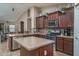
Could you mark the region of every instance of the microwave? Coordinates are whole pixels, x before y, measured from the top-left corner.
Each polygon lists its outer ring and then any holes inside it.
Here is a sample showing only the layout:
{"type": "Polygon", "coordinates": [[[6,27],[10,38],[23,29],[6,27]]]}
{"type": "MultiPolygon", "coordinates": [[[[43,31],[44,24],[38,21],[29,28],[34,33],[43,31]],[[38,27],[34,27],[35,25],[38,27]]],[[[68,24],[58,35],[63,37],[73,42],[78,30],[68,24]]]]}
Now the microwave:
{"type": "Polygon", "coordinates": [[[58,27],[58,20],[49,20],[48,23],[48,27],[58,27]]]}

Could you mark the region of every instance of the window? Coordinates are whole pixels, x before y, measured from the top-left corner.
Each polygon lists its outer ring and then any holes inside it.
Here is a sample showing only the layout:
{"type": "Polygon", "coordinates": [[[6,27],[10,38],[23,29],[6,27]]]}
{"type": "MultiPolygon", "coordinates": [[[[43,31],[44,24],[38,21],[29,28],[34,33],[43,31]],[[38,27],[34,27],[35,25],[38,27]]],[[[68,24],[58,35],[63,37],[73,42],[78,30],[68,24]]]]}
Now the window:
{"type": "Polygon", "coordinates": [[[9,32],[15,32],[15,25],[9,25],[9,32]]]}

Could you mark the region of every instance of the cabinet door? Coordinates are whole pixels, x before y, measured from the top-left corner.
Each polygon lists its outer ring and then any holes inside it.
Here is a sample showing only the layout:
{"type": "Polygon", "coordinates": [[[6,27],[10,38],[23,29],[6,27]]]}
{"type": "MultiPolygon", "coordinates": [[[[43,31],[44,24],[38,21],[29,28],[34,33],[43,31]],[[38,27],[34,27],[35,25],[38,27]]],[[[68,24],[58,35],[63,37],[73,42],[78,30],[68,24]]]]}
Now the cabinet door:
{"type": "Polygon", "coordinates": [[[40,20],[40,28],[43,28],[44,26],[43,24],[44,20],[43,22],[44,18],[45,17],[41,17],[40,20]]]}
{"type": "Polygon", "coordinates": [[[71,27],[71,14],[67,9],[65,16],[64,20],[65,18],[65,27],[71,27]]]}
{"type": "Polygon", "coordinates": [[[59,18],[59,27],[66,27],[66,21],[64,20],[66,20],[65,16],[67,15],[61,15],[59,18]]]}
{"type": "Polygon", "coordinates": [[[40,22],[38,18],[36,18],[36,28],[41,28],[39,26],[41,25],[39,24],[40,22]]]}
{"type": "Polygon", "coordinates": [[[68,54],[73,55],[73,39],[68,38],[70,39],[66,38],[64,38],[64,52],[68,54]]]}
{"type": "Polygon", "coordinates": [[[74,9],[72,8],[70,9],[65,10],[65,14],[62,14],[59,18],[59,27],[73,27],[74,15],[74,9]]]}
{"type": "Polygon", "coordinates": [[[53,44],[48,44],[50,45],[47,45],[38,49],[38,55],[41,56],[53,56],[53,51],[54,53],[53,48],[53,44]]]}
{"type": "Polygon", "coordinates": [[[69,9],[66,13],[67,13],[67,19],[68,17],[67,22],[67,27],[73,27],[74,15],[74,9],[73,8],[69,9]]]}
{"type": "Polygon", "coordinates": [[[48,28],[48,18],[45,18],[44,21],[44,28],[48,28]]]}
{"type": "Polygon", "coordinates": [[[43,24],[44,20],[43,22],[44,18],[45,17],[39,17],[37,18],[36,19],[36,27],[39,28],[43,28],[44,26],[43,24]]]}
{"type": "Polygon", "coordinates": [[[56,50],[63,51],[63,38],[58,37],[56,40],[56,50]]]}
{"type": "Polygon", "coordinates": [[[57,20],[59,16],[58,13],[54,13],[56,14],[51,14],[48,16],[48,20],[57,20]]]}

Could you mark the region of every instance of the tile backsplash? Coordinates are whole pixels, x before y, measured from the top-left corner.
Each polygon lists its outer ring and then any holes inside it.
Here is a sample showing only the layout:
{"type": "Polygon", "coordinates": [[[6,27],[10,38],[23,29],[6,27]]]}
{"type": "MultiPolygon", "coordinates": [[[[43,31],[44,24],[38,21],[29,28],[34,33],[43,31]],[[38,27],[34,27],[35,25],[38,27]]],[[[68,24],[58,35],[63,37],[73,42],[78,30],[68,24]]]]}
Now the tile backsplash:
{"type": "MultiPolygon", "coordinates": [[[[58,35],[61,35],[62,32],[61,31],[62,29],[38,29],[38,31],[36,32],[45,33],[46,34],[51,31],[52,32],[58,33],[58,35]]],[[[63,35],[68,36],[69,33],[69,36],[73,36],[73,30],[71,28],[70,31],[67,31],[67,29],[63,29],[63,34],[63,35]]]]}
{"type": "Polygon", "coordinates": [[[53,30],[55,29],[40,29],[39,32],[42,33],[46,33],[47,34],[49,30],[52,32],[60,33],[60,30],[59,29],[55,30],[57,29],[53,30]]]}

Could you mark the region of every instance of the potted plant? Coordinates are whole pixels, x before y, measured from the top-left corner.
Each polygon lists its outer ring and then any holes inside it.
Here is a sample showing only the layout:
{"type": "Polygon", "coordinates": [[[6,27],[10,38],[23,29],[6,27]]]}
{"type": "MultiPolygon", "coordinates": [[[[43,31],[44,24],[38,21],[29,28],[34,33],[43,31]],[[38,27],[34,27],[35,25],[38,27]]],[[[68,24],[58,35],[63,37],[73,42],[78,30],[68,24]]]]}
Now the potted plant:
{"type": "Polygon", "coordinates": [[[65,13],[65,8],[61,8],[60,11],[63,13],[65,13]]]}
{"type": "Polygon", "coordinates": [[[51,32],[51,29],[48,29],[48,34],[52,33],[51,32]]]}

